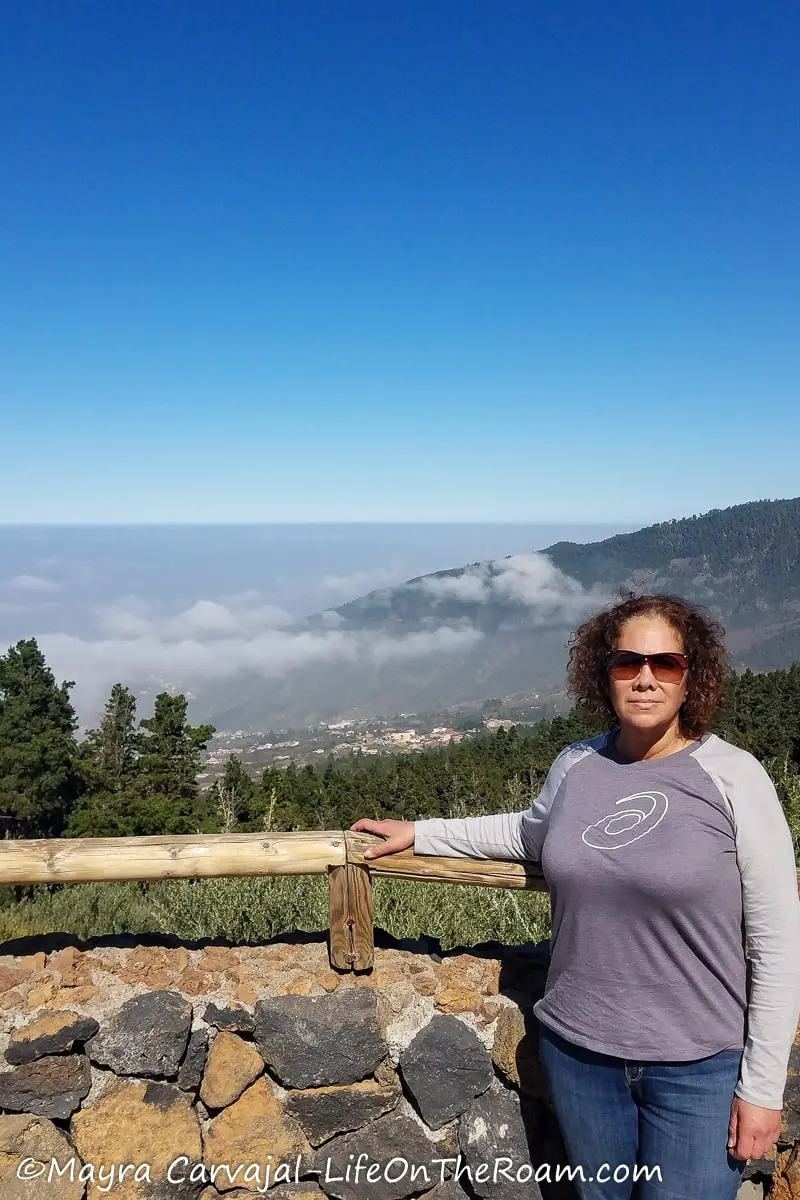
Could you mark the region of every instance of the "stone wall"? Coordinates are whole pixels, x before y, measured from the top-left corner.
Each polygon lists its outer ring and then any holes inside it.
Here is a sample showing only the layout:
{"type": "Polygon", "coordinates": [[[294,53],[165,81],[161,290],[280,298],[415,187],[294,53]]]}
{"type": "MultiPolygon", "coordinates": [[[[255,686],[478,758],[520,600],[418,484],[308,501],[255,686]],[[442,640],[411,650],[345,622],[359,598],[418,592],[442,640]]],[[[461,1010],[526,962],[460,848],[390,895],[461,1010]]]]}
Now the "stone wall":
{"type": "MultiPolygon", "coordinates": [[[[376,969],[361,975],[330,970],[325,936],[308,934],[256,947],[110,937],[81,945],[61,935],[4,944],[0,951],[0,1195],[3,1200],[214,1200],[244,1200],[270,1183],[275,1200],[321,1197],[395,1200],[424,1194],[431,1200],[463,1200],[466,1196],[508,1200],[567,1200],[575,1195],[570,1184],[547,1182],[565,1158],[536,1055],[536,1025],[530,1009],[544,987],[548,946],[508,948],[495,944],[442,954],[433,942],[396,942],[377,932],[376,969]]],[[[786,1200],[800,1196],[800,1043],[793,1053],[783,1134],[774,1159],[751,1165],[747,1194],[786,1200]]]]}

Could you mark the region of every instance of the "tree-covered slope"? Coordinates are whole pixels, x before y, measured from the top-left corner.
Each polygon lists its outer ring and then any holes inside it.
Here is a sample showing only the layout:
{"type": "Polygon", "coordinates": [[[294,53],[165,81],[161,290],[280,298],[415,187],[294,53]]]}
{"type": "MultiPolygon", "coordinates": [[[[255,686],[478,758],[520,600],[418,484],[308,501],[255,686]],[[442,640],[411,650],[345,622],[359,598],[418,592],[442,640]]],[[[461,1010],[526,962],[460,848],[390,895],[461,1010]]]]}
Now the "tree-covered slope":
{"type": "Polygon", "coordinates": [[[766,637],[782,633],[784,623],[800,622],[800,503],[800,499],[758,501],[683,519],[667,521],[590,544],[559,542],[540,551],[555,569],[551,578],[526,566],[523,587],[496,586],[508,578],[521,556],[488,563],[476,563],[413,579],[401,585],[373,592],[334,610],[344,627],[412,629],[461,619],[486,629],[533,614],[540,625],[570,623],[580,609],[598,605],[621,588],[676,592],[714,607],[721,616],[754,618],[766,637]],[[769,628],[768,613],[781,613],[780,627],[769,628]]]}
{"type": "Polygon", "coordinates": [[[590,544],[562,542],[535,553],[453,567],[372,592],[334,610],[311,616],[297,628],[313,635],[336,630],[354,650],[348,659],[296,670],[268,687],[255,675],[219,692],[209,714],[219,725],[248,725],[257,712],[274,723],[310,721],[357,709],[363,712],[427,711],[446,705],[479,703],[487,697],[534,692],[551,693],[563,688],[569,632],[622,591],[677,593],[709,607],[725,624],[733,660],[738,668],[775,669],[800,659],[800,499],[759,501],[655,525],[590,544]]]}
{"type": "Polygon", "coordinates": [[[650,578],[660,586],[673,581],[682,591],[726,598],[734,609],[797,604],[800,579],[800,498],[785,500],[764,500],[712,511],[703,515],[664,522],[586,546],[562,541],[543,551],[561,570],[581,582],[613,584],[638,575],[650,578]]]}

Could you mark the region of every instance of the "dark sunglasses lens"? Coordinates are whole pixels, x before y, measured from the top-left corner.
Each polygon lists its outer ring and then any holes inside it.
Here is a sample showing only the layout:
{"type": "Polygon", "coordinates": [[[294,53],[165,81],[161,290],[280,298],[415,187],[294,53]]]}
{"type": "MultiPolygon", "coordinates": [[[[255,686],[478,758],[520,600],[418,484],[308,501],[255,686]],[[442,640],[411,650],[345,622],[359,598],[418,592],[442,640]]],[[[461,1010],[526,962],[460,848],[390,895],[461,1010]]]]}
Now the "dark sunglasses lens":
{"type": "Polygon", "coordinates": [[[639,673],[644,661],[643,656],[630,652],[619,651],[610,656],[609,663],[609,673],[614,680],[625,681],[633,680],[639,673]]]}
{"type": "Polygon", "coordinates": [[[685,671],[683,660],[676,655],[669,654],[653,655],[649,661],[654,678],[660,682],[669,682],[673,683],[680,682],[683,677],[685,671]]]}

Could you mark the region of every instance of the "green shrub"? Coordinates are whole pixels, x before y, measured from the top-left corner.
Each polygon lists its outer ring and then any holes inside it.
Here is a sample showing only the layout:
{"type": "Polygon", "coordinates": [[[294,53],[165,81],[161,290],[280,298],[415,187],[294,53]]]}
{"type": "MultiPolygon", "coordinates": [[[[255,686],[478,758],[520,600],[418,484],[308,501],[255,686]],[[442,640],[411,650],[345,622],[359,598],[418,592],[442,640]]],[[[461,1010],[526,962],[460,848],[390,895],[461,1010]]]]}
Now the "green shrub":
{"type": "MultiPolygon", "coordinates": [[[[0,909],[0,940],[51,932],[71,933],[83,939],[113,934],[169,933],[186,940],[226,939],[236,943],[255,943],[297,930],[313,932],[329,928],[328,886],[324,876],[291,875],[276,877],[169,881],[150,885],[131,883],[95,883],[33,888],[29,897],[0,909]]],[[[374,924],[398,938],[428,935],[439,939],[445,948],[494,940],[510,944],[538,940],[549,934],[549,897],[544,893],[379,879],[374,882],[374,924]]]]}

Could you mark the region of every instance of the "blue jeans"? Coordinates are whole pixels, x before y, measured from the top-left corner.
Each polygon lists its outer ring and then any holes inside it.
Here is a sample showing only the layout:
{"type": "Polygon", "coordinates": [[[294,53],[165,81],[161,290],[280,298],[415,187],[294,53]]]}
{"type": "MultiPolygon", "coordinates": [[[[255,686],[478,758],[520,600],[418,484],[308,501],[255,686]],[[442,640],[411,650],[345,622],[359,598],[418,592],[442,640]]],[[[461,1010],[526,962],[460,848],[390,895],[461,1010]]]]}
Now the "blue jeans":
{"type": "Polygon", "coordinates": [[[687,1062],[637,1062],[608,1056],[577,1047],[541,1025],[540,1030],[540,1056],[572,1168],[583,1167],[584,1181],[573,1179],[581,1200],[728,1200],[735,1200],[745,1162],[731,1158],[727,1151],[728,1125],[742,1051],[726,1050],[700,1060],[687,1062]],[[661,1169],[653,1172],[634,1177],[634,1165],[661,1169]]]}

